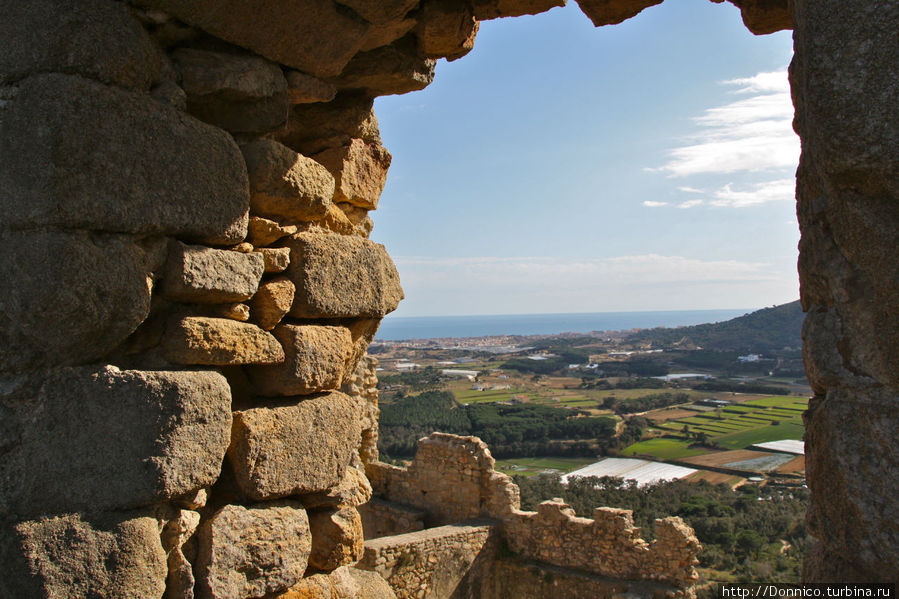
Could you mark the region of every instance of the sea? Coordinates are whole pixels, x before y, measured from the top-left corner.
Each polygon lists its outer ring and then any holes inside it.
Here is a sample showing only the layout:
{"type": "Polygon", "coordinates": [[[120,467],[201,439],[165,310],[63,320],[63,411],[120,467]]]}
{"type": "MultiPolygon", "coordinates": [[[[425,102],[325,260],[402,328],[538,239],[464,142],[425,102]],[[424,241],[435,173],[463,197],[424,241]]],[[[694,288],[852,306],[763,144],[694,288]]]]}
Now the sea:
{"type": "Polygon", "coordinates": [[[389,315],[382,321],[375,340],[394,340],[511,335],[549,335],[570,332],[614,331],[638,328],[673,327],[725,321],[755,310],[688,310],[539,314],[406,317],[389,315]]]}

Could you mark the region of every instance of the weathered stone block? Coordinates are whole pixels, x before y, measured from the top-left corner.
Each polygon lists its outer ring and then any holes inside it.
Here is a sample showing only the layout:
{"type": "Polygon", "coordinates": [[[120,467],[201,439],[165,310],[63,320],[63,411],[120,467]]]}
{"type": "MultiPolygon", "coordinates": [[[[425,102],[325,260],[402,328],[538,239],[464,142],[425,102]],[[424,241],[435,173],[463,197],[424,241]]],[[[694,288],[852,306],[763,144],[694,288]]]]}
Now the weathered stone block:
{"type": "Polygon", "coordinates": [[[185,556],[184,549],[185,544],[191,539],[199,524],[201,517],[198,512],[186,510],[178,510],[176,514],[165,522],[161,535],[162,546],[167,555],[168,573],[166,584],[166,593],[164,599],[193,599],[193,590],[196,582],[192,565],[185,556]]]}
{"type": "Polygon", "coordinates": [[[327,508],[357,507],[368,502],[372,495],[372,487],[365,475],[359,468],[351,466],[346,469],[346,473],[338,485],[319,493],[305,495],[300,499],[306,509],[327,508]]]}
{"type": "Polygon", "coordinates": [[[251,244],[256,247],[263,247],[268,246],[282,238],[297,233],[297,227],[293,225],[283,226],[272,220],[254,216],[250,216],[248,226],[248,238],[251,244]]]}
{"type": "Polygon", "coordinates": [[[13,527],[0,529],[0,554],[6,553],[3,576],[0,582],[0,596],[12,598],[43,597],[82,599],[101,597],[112,599],[127,599],[141,597],[161,597],[166,587],[166,554],[161,545],[157,520],[149,514],[127,513],[71,514],[18,523],[13,527]]]}
{"type": "Polygon", "coordinates": [[[312,539],[312,549],[309,558],[309,564],[316,569],[323,571],[331,571],[341,566],[356,562],[361,559],[364,552],[362,522],[358,511],[352,507],[314,512],[309,514],[309,522],[312,539]]]}
{"type": "Polygon", "coordinates": [[[5,45],[0,57],[0,85],[20,80],[32,74],[54,72],[75,74],[124,87],[145,90],[159,77],[162,54],[139,23],[132,18],[127,7],[121,3],[108,0],[85,0],[77,2],[62,0],[31,0],[27,2],[4,0],[0,3],[0,37],[5,45]]]}
{"type": "Polygon", "coordinates": [[[7,227],[54,226],[126,233],[161,233],[214,244],[229,244],[245,238],[249,198],[245,164],[232,137],[146,95],[109,87],[78,77],[54,74],[28,77],[0,111],[0,205],[7,227]]]}
{"type": "Polygon", "coordinates": [[[283,594],[278,595],[276,599],[396,599],[396,595],[386,580],[376,573],[344,566],[326,574],[316,574],[305,578],[283,594]]]}
{"type": "Polygon", "coordinates": [[[137,4],[166,11],[181,20],[237,45],[251,50],[273,61],[293,67],[318,77],[337,75],[358,50],[368,25],[355,16],[338,9],[334,3],[326,0],[266,0],[249,4],[242,0],[198,0],[187,3],[182,0],[137,0],[137,4]]]}
{"type": "Polygon", "coordinates": [[[580,8],[596,27],[613,24],[618,24],[635,16],[647,8],[656,5],[661,4],[662,0],[577,0],[580,8]]]}
{"type": "Polygon", "coordinates": [[[387,173],[391,163],[391,154],[381,145],[367,143],[361,139],[352,139],[348,144],[329,149],[315,155],[315,160],[325,166],[335,178],[334,201],[349,203],[370,210],[376,209],[380,195],[386,183],[387,173]]]}
{"type": "Polygon", "coordinates": [[[276,273],[285,271],[289,264],[290,256],[290,252],[289,248],[261,248],[255,251],[262,255],[264,264],[264,273],[276,273]]]}
{"type": "Polygon", "coordinates": [[[293,302],[296,288],[292,281],[285,277],[278,277],[262,283],[257,293],[251,301],[251,313],[254,320],[265,330],[270,330],[275,328],[289,311],[293,302]]]}
{"type": "Polygon", "coordinates": [[[263,396],[282,396],[303,395],[337,389],[341,385],[353,347],[350,331],[347,327],[281,324],[272,332],[284,348],[285,356],[284,363],[274,366],[260,366],[247,369],[256,393],[263,396]]]}
{"type": "Polygon", "coordinates": [[[478,24],[469,6],[450,0],[428,0],[423,5],[417,33],[419,49],[425,56],[432,58],[446,58],[454,60],[467,54],[473,48],[478,29],[478,24]]]}
{"type": "Polygon", "coordinates": [[[753,33],[757,35],[769,34],[781,30],[793,28],[793,0],[728,0],[741,9],[741,15],[744,25],[753,33]]]}
{"type": "Polygon", "coordinates": [[[367,33],[363,43],[360,49],[361,52],[369,51],[383,46],[387,46],[409,34],[418,24],[417,19],[409,17],[402,20],[372,26],[367,33]]]}
{"type": "Polygon", "coordinates": [[[4,422],[12,439],[0,465],[0,503],[8,512],[19,516],[87,510],[129,509],[181,496],[211,485],[218,477],[229,438],[231,423],[230,390],[224,377],[214,372],[150,372],[122,370],[110,366],[102,367],[62,368],[41,375],[37,389],[15,398],[6,397],[4,422]]]}
{"type": "Polygon", "coordinates": [[[373,97],[364,93],[343,92],[339,94],[331,101],[326,103],[304,104],[293,106],[290,111],[287,128],[280,134],[273,134],[277,140],[298,152],[310,156],[329,148],[348,144],[352,138],[359,138],[369,143],[381,144],[378,122],[373,110],[373,97]]]}
{"type": "Polygon", "coordinates": [[[511,17],[538,14],[559,6],[565,6],[568,0],[473,0],[474,16],[479,20],[488,20],[503,17],[511,17]]]}
{"type": "Polygon", "coordinates": [[[419,0],[339,0],[339,3],[349,7],[370,23],[381,24],[402,19],[406,14],[418,4],[419,0]]]}
{"type": "Polygon", "coordinates": [[[337,92],[336,86],[301,72],[295,71],[289,71],[286,75],[288,90],[288,99],[291,104],[296,104],[322,102],[329,102],[334,99],[337,92]]]}
{"type": "Polygon", "coordinates": [[[364,90],[371,96],[402,94],[423,89],[434,80],[436,60],[423,57],[418,53],[418,43],[414,35],[408,35],[388,46],[379,47],[365,52],[360,52],[348,63],[339,76],[330,80],[341,90],[364,90]]]}
{"type": "Polygon", "coordinates": [[[240,599],[261,597],[286,590],[301,580],[306,569],[311,548],[311,539],[307,514],[297,502],[285,502],[276,504],[247,507],[232,504],[223,508],[199,528],[197,566],[199,577],[197,589],[201,599],[240,599]]]}
{"type": "Polygon", "coordinates": [[[191,246],[175,242],[170,245],[168,260],[164,276],[162,292],[168,299],[188,303],[208,303],[219,304],[241,302],[250,298],[255,294],[264,271],[264,258],[261,254],[214,249],[201,246],[191,246]]]}
{"type": "Polygon", "coordinates": [[[98,359],[108,353],[137,328],[149,313],[150,293],[144,254],[130,239],[118,236],[92,236],[85,233],[41,232],[0,232],[0,280],[5,281],[0,287],[0,371],[19,371],[32,367],[82,363],[98,359]]]}
{"type": "Polygon", "coordinates": [[[366,317],[379,318],[394,310],[403,296],[396,268],[383,246],[359,237],[328,234],[300,233],[290,238],[285,245],[291,248],[291,264],[287,272],[298,288],[290,314],[298,318],[366,317]]]}
{"type": "Polygon", "coordinates": [[[264,133],[280,127],[286,122],[288,107],[287,82],[279,66],[258,56],[216,52],[186,48],[173,52],[173,58],[181,74],[182,86],[187,96],[187,110],[193,115],[206,122],[235,133],[264,133]]]}
{"type": "Polygon", "coordinates": [[[273,140],[265,139],[243,145],[242,150],[248,167],[251,195],[251,210],[254,215],[287,222],[315,221],[322,218],[330,207],[335,185],[334,177],[317,161],[298,154],[289,148],[273,140]]]}
{"type": "Polygon", "coordinates": [[[332,392],[304,400],[295,405],[285,405],[274,408],[258,408],[235,412],[231,446],[228,455],[238,485],[248,497],[258,500],[320,492],[339,484],[354,452],[359,445],[361,406],[358,401],[339,392],[332,392]]]}
{"type": "Polygon", "coordinates": [[[162,344],[163,354],[167,360],[177,364],[204,365],[276,364],[284,361],[284,351],[279,343],[271,334],[252,324],[229,319],[202,317],[184,317],[169,323],[162,344]]]}

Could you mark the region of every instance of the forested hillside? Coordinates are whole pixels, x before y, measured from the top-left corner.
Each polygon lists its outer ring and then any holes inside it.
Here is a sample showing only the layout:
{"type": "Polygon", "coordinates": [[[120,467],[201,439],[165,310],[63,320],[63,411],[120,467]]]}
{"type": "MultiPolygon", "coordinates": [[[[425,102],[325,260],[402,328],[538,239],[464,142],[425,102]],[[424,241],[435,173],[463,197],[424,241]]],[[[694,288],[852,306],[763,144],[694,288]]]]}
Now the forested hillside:
{"type": "Polygon", "coordinates": [[[686,347],[697,346],[710,350],[731,351],[746,353],[768,353],[786,348],[801,348],[801,331],[804,315],[798,301],[753,312],[724,322],[674,328],[658,328],[642,330],[629,336],[626,340],[632,343],[651,343],[655,346],[666,347],[681,345],[686,347]]]}

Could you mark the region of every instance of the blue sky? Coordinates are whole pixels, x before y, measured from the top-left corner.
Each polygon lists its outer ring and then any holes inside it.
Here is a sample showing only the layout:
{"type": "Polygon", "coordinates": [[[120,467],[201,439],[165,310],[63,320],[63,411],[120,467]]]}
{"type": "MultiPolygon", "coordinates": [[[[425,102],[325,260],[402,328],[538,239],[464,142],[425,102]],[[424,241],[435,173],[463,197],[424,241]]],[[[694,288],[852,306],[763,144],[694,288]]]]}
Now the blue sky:
{"type": "Polygon", "coordinates": [[[423,91],[375,100],[382,136],[394,159],[375,219],[373,239],[386,245],[397,264],[407,297],[395,314],[401,316],[684,309],[757,308],[798,298],[796,264],[798,235],[793,198],[793,180],[800,144],[790,128],[792,113],[785,71],[792,54],[791,31],[755,37],[743,27],[737,8],[704,0],[669,0],[620,25],[594,28],[574,2],[540,15],[483,22],[473,51],[459,61],[438,63],[436,81],[423,91]]]}

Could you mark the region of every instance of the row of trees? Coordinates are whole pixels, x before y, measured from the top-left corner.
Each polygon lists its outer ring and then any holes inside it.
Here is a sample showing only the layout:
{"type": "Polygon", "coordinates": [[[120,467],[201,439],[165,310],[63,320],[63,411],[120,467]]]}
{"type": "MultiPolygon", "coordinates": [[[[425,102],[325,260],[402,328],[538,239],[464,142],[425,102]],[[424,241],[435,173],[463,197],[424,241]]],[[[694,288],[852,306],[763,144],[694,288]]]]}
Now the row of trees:
{"type": "Polygon", "coordinates": [[[595,455],[615,442],[615,420],[607,417],[591,417],[585,412],[531,404],[506,405],[493,403],[459,405],[451,393],[446,391],[429,391],[413,397],[405,397],[381,406],[379,445],[381,451],[393,457],[414,455],[418,439],[434,431],[478,436],[491,446],[491,450],[496,457],[543,455],[595,455]]]}

